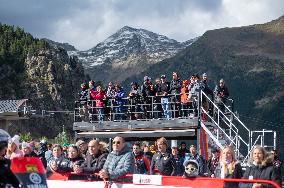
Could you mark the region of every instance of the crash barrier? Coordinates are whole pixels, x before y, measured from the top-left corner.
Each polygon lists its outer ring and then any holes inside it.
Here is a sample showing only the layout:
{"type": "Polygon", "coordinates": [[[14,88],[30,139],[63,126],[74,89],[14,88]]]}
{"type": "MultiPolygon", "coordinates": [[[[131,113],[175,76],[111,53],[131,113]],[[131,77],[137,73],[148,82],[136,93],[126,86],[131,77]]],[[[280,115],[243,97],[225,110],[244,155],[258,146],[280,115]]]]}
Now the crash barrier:
{"type": "MultiPolygon", "coordinates": [[[[84,181],[73,180],[69,180],[74,178],[74,173],[59,174],[55,173],[48,181],[47,180],[49,188],[66,187],[70,188],[81,187],[87,188],[91,187],[114,188],[137,188],[144,187],[148,188],[157,187],[161,187],[170,188],[175,187],[206,188],[223,188],[225,182],[233,182],[254,183],[258,183],[272,185],[271,187],[282,188],[278,184],[272,181],[264,180],[259,180],[237,179],[225,179],[213,178],[197,177],[187,178],[180,176],[171,176],[151,175],[131,174],[121,177],[114,181],[90,181],[82,180],[84,181]]],[[[82,176],[84,174],[78,174],[78,176],[82,176]]],[[[91,176],[97,176],[95,174],[91,176]]],[[[89,174],[85,176],[90,176],[89,174]]]]}

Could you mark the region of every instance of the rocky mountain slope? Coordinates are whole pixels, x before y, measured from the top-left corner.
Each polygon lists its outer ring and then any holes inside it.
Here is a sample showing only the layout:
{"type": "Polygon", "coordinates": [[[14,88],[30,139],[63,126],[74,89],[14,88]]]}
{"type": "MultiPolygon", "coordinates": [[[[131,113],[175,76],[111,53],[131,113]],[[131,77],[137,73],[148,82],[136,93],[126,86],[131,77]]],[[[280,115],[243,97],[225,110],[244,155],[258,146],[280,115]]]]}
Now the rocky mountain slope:
{"type": "Polygon", "coordinates": [[[173,56],[197,39],[190,40],[183,43],[177,42],[176,40],[170,39],[165,36],[161,35],[142,29],[137,29],[125,26],[104,41],[100,43],[93,48],[87,51],[68,51],[69,55],[77,55],[84,65],[86,71],[93,80],[101,80],[105,83],[109,81],[121,82],[130,76],[135,75],[144,70],[151,65],[156,63],[162,60],[173,56]]]}
{"type": "MultiPolygon", "coordinates": [[[[78,93],[80,90],[80,83],[85,79],[83,65],[74,57],[69,57],[67,53],[64,49],[51,46],[43,40],[36,39],[22,29],[0,24],[0,85],[1,83],[0,96],[1,100],[22,99],[29,99],[28,104],[32,106],[32,109],[37,110],[37,113],[41,113],[41,110],[73,110],[74,106],[74,102],[78,97],[78,93]]],[[[45,136],[52,138],[62,130],[62,124],[71,132],[72,128],[72,116],[65,117],[65,114],[56,114],[54,118],[46,118],[42,117],[32,118],[27,120],[15,121],[10,122],[9,130],[11,134],[30,132],[36,137],[45,136]]]]}

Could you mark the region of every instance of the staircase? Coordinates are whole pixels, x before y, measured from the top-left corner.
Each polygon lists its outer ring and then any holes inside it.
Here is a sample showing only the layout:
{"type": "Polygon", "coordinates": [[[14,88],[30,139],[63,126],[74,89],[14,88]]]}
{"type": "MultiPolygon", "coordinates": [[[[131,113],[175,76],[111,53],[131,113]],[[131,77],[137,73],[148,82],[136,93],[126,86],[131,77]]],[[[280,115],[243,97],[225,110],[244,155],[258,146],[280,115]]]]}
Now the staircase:
{"type": "Polygon", "coordinates": [[[225,110],[221,111],[221,109],[201,90],[200,97],[201,101],[200,104],[207,102],[210,107],[213,111],[209,112],[204,109],[202,105],[199,105],[200,111],[200,126],[204,129],[208,136],[208,150],[213,150],[211,149],[218,148],[223,149],[223,145],[231,145],[235,150],[237,159],[239,159],[244,164],[248,163],[249,156],[252,149],[255,145],[260,145],[263,147],[272,149],[276,147],[276,132],[271,130],[253,131],[249,130],[233,111],[233,102],[229,105],[224,104],[225,110]],[[273,141],[271,138],[272,135],[273,141]],[[269,139],[266,138],[269,137],[269,139]]]}

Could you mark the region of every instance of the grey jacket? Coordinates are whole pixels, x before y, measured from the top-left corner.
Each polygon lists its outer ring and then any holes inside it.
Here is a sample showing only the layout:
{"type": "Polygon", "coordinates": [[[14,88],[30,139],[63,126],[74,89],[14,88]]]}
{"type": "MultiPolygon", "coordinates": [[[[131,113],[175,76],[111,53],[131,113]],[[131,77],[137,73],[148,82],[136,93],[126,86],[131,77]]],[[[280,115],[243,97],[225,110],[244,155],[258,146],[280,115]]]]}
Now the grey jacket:
{"type": "Polygon", "coordinates": [[[125,175],[129,173],[133,173],[134,171],[134,163],[135,165],[134,156],[132,152],[131,152],[129,148],[125,145],[123,149],[119,152],[115,151],[113,151],[108,155],[105,163],[103,167],[103,169],[107,171],[109,175],[109,179],[114,180],[121,176],[125,175]]]}

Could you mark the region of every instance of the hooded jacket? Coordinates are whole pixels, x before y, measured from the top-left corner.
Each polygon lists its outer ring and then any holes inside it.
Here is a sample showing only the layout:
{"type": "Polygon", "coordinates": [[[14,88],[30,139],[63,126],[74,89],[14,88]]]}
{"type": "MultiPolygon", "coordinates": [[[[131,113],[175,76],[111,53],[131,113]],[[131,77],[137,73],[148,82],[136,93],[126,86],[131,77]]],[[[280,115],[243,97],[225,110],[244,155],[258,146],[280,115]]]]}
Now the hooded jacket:
{"type": "Polygon", "coordinates": [[[118,177],[123,176],[129,173],[133,173],[134,171],[134,156],[132,152],[130,151],[129,147],[125,144],[124,148],[120,151],[112,151],[112,152],[108,154],[106,161],[103,167],[103,169],[107,171],[110,179],[113,180],[117,179],[118,177]]]}
{"type": "MultiPolygon", "coordinates": [[[[255,179],[269,180],[275,182],[281,186],[281,182],[282,182],[280,175],[276,172],[276,170],[272,164],[271,158],[268,157],[263,161],[261,165],[250,164],[252,165],[248,167],[247,168],[242,179],[250,179],[257,180],[255,179]]],[[[253,183],[240,183],[239,186],[241,188],[251,188],[253,185],[253,183]]],[[[262,188],[273,188],[274,186],[266,184],[262,184],[262,188]]]]}

